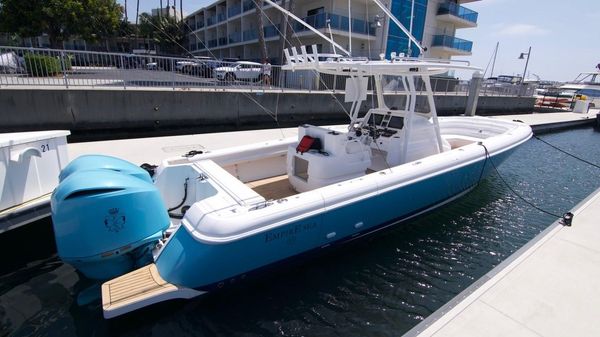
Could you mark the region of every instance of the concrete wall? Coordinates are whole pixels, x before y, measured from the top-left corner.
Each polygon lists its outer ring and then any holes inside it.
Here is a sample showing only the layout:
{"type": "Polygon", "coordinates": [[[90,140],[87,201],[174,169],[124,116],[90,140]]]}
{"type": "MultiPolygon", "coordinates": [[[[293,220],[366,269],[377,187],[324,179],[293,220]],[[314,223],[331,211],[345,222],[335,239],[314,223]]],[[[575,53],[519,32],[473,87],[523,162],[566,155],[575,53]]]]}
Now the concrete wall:
{"type": "MultiPolygon", "coordinates": [[[[201,131],[228,130],[263,127],[277,127],[276,123],[269,113],[276,114],[280,126],[290,126],[302,123],[334,123],[347,121],[338,101],[329,93],[244,93],[195,91],[125,90],[2,89],[0,93],[0,132],[53,129],[68,129],[78,133],[88,130],[118,130],[196,127],[201,131]]],[[[478,114],[494,114],[528,112],[533,111],[534,97],[480,97],[478,114]]],[[[435,96],[439,116],[464,114],[467,96],[435,96]]],[[[386,94],[386,103],[391,107],[404,107],[404,96],[386,94]]],[[[361,108],[364,113],[372,105],[370,96],[361,108]]],[[[425,97],[419,97],[417,107],[426,107],[425,97]]],[[[344,108],[349,111],[351,105],[343,103],[344,108]]],[[[343,95],[337,94],[337,99],[343,102],[343,95]]]]}

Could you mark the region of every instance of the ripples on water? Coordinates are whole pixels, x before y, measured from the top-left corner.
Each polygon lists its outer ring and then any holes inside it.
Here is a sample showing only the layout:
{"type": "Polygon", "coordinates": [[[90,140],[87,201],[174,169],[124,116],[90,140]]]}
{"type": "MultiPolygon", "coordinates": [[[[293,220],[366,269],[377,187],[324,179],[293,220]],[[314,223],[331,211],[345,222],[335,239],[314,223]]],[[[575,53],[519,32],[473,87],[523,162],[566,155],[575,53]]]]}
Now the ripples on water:
{"type": "MultiPolygon", "coordinates": [[[[286,267],[245,285],[198,300],[164,303],[112,321],[103,321],[100,303],[78,308],[75,294],[91,284],[81,280],[71,267],[60,262],[55,256],[50,221],[42,221],[35,224],[36,228],[16,231],[2,236],[2,269],[0,273],[0,335],[29,336],[198,336],[227,335],[260,336],[276,335],[297,336],[367,335],[372,336],[398,336],[411,328],[491,269],[553,222],[554,218],[534,210],[512,194],[493,173],[472,192],[442,208],[383,233],[329,252],[311,260],[286,267]]],[[[517,191],[529,200],[556,214],[561,214],[575,205],[598,187],[598,170],[564,155],[533,139],[518,149],[499,169],[505,180],[517,191]]],[[[587,128],[543,135],[546,140],[592,162],[600,162],[600,133],[587,128]]]]}

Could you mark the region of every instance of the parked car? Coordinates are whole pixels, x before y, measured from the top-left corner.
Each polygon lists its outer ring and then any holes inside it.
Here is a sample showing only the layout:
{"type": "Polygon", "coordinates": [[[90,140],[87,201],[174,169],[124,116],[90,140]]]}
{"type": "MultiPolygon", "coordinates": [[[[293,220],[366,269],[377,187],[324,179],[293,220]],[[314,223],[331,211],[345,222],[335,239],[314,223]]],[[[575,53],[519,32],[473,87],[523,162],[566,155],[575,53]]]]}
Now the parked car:
{"type": "Polygon", "coordinates": [[[159,70],[158,65],[158,63],[156,62],[150,62],[146,64],[146,69],[149,70],[159,70]]]}
{"type": "Polygon", "coordinates": [[[239,61],[234,63],[214,69],[217,79],[221,80],[232,81],[238,80],[259,81],[271,76],[270,71],[270,65],[264,65],[259,63],[246,61],[239,61]]]}

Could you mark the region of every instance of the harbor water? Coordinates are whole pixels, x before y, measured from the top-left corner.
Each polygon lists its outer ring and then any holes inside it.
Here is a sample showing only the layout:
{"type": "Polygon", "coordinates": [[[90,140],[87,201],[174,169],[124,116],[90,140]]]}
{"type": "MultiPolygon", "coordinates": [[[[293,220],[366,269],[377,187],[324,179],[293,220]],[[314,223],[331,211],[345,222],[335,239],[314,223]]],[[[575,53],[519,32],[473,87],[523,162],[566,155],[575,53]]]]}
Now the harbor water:
{"type": "MultiPolygon", "coordinates": [[[[93,285],[90,281],[82,279],[73,268],[62,263],[56,256],[51,222],[47,219],[0,236],[2,260],[0,272],[0,336],[307,336],[400,336],[490,270],[557,219],[534,209],[512,193],[502,180],[527,200],[554,214],[563,214],[600,186],[600,170],[557,151],[534,138],[522,146],[498,168],[503,179],[494,173],[467,195],[441,208],[384,232],[278,269],[247,282],[199,299],[167,302],[109,321],[103,320],[100,300],[84,306],[77,305],[77,293],[93,285]]],[[[600,164],[600,133],[590,127],[541,135],[544,140],[589,161],[600,164]]]]}

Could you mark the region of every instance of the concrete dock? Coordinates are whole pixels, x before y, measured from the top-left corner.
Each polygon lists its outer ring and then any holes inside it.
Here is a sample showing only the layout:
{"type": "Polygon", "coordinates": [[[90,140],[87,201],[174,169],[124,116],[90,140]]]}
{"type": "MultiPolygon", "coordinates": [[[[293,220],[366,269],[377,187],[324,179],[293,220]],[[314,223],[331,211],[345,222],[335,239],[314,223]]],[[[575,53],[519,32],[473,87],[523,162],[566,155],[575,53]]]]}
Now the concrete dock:
{"type": "Polygon", "coordinates": [[[600,246],[600,224],[597,220],[600,212],[600,188],[573,209],[574,216],[571,228],[556,222],[510,257],[407,333],[403,337],[454,336],[459,337],[478,336],[542,336],[546,337],[557,336],[600,336],[600,246]]]}
{"type": "Polygon", "coordinates": [[[493,118],[498,118],[508,120],[521,121],[531,126],[534,132],[538,133],[555,131],[579,126],[592,125],[596,122],[596,115],[600,113],[600,109],[590,109],[587,114],[582,113],[564,112],[541,113],[527,114],[511,115],[493,116],[493,118]]]}
{"type": "MultiPolygon", "coordinates": [[[[101,154],[115,156],[132,162],[139,165],[143,163],[158,164],[163,160],[171,157],[180,156],[192,150],[212,150],[234,146],[296,136],[297,128],[270,129],[188,135],[103,141],[68,144],[69,158],[74,159],[83,154],[101,154]]],[[[510,120],[519,120],[531,126],[535,132],[548,131],[586,125],[591,125],[595,123],[596,115],[600,110],[596,109],[584,114],[567,112],[555,113],[508,115],[492,117],[510,120]]]]}

